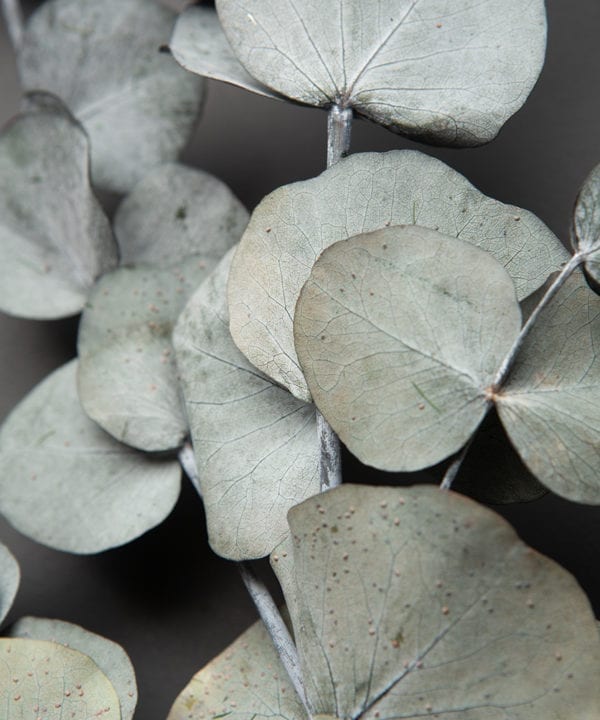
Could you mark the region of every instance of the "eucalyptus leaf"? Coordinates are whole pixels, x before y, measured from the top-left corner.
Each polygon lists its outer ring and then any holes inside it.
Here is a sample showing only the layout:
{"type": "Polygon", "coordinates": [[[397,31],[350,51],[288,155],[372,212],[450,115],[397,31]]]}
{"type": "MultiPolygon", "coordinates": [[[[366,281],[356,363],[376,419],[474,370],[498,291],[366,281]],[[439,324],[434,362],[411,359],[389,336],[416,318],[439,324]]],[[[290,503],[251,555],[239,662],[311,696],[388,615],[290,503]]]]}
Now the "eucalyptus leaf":
{"type": "Polygon", "coordinates": [[[260,83],[303,103],[324,107],[334,104],[349,108],[398,132],[440,144],[476,145],[493,139],[507,119],[522,106],[537,79],[545,58],[546,22],[544,0],[486,0],[477,3],[472,0],[346,0],[330,3],[255,0],[250,4],[232,0],[217,0],[216,4],[225,33],[234,51],[244,66],[260,83]]]}
{"type": "Polygon", "coordinates": [[[108,678],[88,656],[78,651],[53,642],[19,638],[0,638],[0,701],[6,720],[26,720],[41,717],[45,720],[87,720],[98,717],[104,720],[121,720],[118,697],[108,678]]]}
{"type": "Polygon", "coordinates": [[[597,348],[600,337],[600,297],[589,289],[581,273],[575,272],[537,319],[523,345],[505,385],[495,398],[500,417],[512,442],[531,471],[547,488],[571,501],[600,504],[600,359],[597,348]]]}
{"type": "Polygon", "coordinates": [[[7,547],[0,543],[0,625],[2,624],[12,605],[20,583],[20,569],[16,560],[10,552],[7,547]]]}
{"type": "Polygon", "coordinates": [[[23,617],[11,627],[10,637],[50,641],[73,649],[88,656],[108,678],[118,696],[122,720],[132,720],[137,700],[137,688],[134,669],[128,656],[121,646],[114,642],[74,624],[63,621],[32,617],[23,617]]]}
{"type": "Polygon", "coordinates": [[[387,470],[410,471],[433,465],[463,447],[488,411],[487,389],[520,330],[521,316],[512,280],[494,256],[470,244],[426,228],[411,225],[393,227],[344,240],[328,248],[316,262],[297,302],[294,326],[297,353],[315,403],[342,441],[363,463],[387,470]]]}
{"type": "Polygon", "coordinates": [[[234,259],[229,285],[229,297],[232,335],[237,345],[253,364],[301,399],[310,400],[310,395],[294,349],[292,321],[297,299],[316,259],[324,249],[341,239],[393,225],[418,224],[472,243],[492,253],[505,267],[515,282],[519,298],[526,297],[544,282],[549,274],[558,269],[568,255],[558,239],[532,213],[494,201],[480,193],[462,176],[439,160],[414,151],[393,151],[383,154],[369,153],[350,156],[315,178],[280,188],[265,198],[254,212],[234,259]]]}
{"type": "Polygon", "coordinates": [[[309,705],[313,715],[327,714],[342,718],[385,718],[456,717],[465,720],[540,720],[569,718],[594,719],[600,706],[600,641],[589,603],[572,575],[522,543],[503,518],[459,495],[432,487],[390,488],[343,485],[290,510],[291,550],[273,565],[282,578],[285,596],[295,598],[289,605],[299,650],[309,705]],[[572,622],[565,622],[566,607],[572,622]]]}
{"type": "Polygon", "coordinates": [[[155,459],[132,450],[116,442],[85,415],[79,403],[76,390],[77,361],[72,361],[53,373],[34,389],[13,411],[0,429],[0,511],[19,531],[37,541],[54,548],[76,553],[93,553],[126,543],[157,525],[169,514],[177,499],[180,487],[180,470],[177,461],[155,459]]]}
{"type": "Polygon", "coordinates": [[[0,267],[0,310],[27,318],[48,319],[68,316],[80,311],[93,284],[98,276],[117,265],[117,249],[109,223],[91,189],[89,178],[89,143],[84,131],[58,99],[44,93],[35,93],[26,97],[26,110],[9,125],[0,137],[0,252],[2,256],[0,267]]]}
{"type": "Polygon", "coordinates": [[[268,717],[272,720],[306,720],[306,714],[280,661],[263,624],[261,620],[253,625],[222,653],[196,674],[175,701],[167,720],[204,720],[208,718],[218,719],[228,717],[232,720],[246,720],[250,718],[268,717]]]}
{"type": "Polygon", "coordinates": [[[261,557],[268,554],[282,539],[287,531],[286,514],[290,507],[320,490],[319,473],[319,448],[314,407],[298,400],[250,365],[234,344],[229,332],[226,296],[226,286],[232,255],[232,250],[192,298],[178,321],[173,337],[198,469],[200,486],[207,516],[209,542],[218,555],[237,560],[261,557]]]}
{"type": "Polygon", "coordinates": [[[584,266],[592,279],[593,283],[600,284],[600,165],[597,165],[585,180],[576,202],[574,217],[574,244],[576,250],[588,254],[584,266]]]}
{"type": "Polygon", "coordinates": [[[280,95],[263,85],[250,75],[234,54],[221,26],[214,7],[193,6],[188,8],[177,18],[170,44],[170,49],[176,61],[187,70],[199,75],[235,85],[260,95],[277,99],[283,99],[280,95]]]}
{"type": "Polygon", "coordinates": [[[48,0],[36,11],[27,24],[23,45],[18,57],[18,65],[23,85],[27,89],[43,88],[61,97],[84,126],[91,138],[93,180],[98,186],[118,192],[126,192],[153,167],[176,158],[190,135],[202,99],[203,85],[199,78],[185,72],[166,54],[159,52],[159,48],[168,42],[175,16],[170,10],[151,0],[48,0]]]}

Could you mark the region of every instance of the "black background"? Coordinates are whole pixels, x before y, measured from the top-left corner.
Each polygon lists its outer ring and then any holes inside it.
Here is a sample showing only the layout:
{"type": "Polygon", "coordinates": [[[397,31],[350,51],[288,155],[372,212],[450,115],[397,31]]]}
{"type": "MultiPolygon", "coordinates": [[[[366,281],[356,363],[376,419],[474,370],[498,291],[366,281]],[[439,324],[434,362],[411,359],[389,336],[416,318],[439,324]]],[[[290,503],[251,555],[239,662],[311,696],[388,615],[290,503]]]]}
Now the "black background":
{"type": "MultiPolygon", "coordinates": [[[[73,621],[115,640],[127,649],[136,667],[140,696],[136,720],[164,719],[172,702],[189,678],[251,623],[255,616],[233,565],[214,556],[207,545],[201,502],[187,485],[175,510],[163,525],[128,546],[95,556],[77,557],[44,548],[19,535],[0,519],[0,538],[19,559],[24,579],[9,620],[29,614],[73,621]]],[[[539,82],[523,109],[509,121],[497,139],[488,146],[469,150],[448,150],[418,146],[362,120],[354,124],[352,152],[414,147],[437,156],[467,176],[480,190],[493,197],[527,208],[537,214],[563,241],[567,239],[574,200],[583,178],[600,159],[600,7],[599,0],[547,0],[549,35],[547,61],[539,82]]],[[[218,83],[210,83],[204,113],[184,155],[185,161],[211,172],[227,182],[250,210],[269,191],[283,184],[318,174],[325,166],[326,115],[321,111],[272,101],[218,83]]],[[[573,504],[548,495],[543,500],[502,510],[525,540],[569,569],[578,579],[600,615],[600,585],[596,573],[600,552],[600,509],[573,504]]],[[[0,314],[0,420],[45,375],[74,355],[77,321],[39,322],[19,320],[0,314]]],[[[0,124],[17,111],[19,96],[13,59],[4,29],[0,24],[0,124]]],[[[346,461],[345,480],[360,481],[374,474],[346,461]]],[[[376,481],[387,483],[390,477],[379,474],[376,481]]]]}

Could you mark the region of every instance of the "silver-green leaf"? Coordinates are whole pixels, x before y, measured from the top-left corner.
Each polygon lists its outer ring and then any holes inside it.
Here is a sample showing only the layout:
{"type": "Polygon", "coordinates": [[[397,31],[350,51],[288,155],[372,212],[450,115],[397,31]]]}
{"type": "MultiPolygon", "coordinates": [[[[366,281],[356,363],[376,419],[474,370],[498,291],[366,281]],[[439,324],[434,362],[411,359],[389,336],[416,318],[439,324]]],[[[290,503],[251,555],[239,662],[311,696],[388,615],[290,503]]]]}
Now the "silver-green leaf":
{"type": "Polygon", "coordinates": [[[0,625],[2,624],[12,605],[20,583],[20,569],[16,560],[5,545],[0,544],[0,625]]]}
{"type": "Polygon", "coordinates": [[[177,324],[173,338],[189,420],[201,491],[206,511],[210,544],[218,554],[236,560],[260,557],[268,554],[282,539],[287,531],[286,514],[289,508],[309,496],[319,492],[319,446],[317,438],[315,408],[295,398],[250,365],[234,344],[229,332],[226,293],[226,285],[232,255],[231,251],[191,299],[177,324]]]}
{"type": "Polygon", "coordinates": [[[594,719],[600,706],[600,641],[589,603],[572,575],[522,543],[508,524],[496,514],[457,494],[441,492],[436,487],[390,488],[344,485],[293,508],[288,515],[293,540],[285,557],[279,550],[275,567],[282,580],[295,631],[311,713],[330,714],[342,718],[460,718],[464,720],[541,720],[571,718],[594,719]],[[566,607],[573,622],[565,622],[566,607]]]}
{"type": "Polygon", "coordinates": [[[575,249],[586,254],[585,268],[596,284],[600,283],[600,164],[590,172],[583,185],[576,202],[574,217],[574,241],[575,249]]]}
{"type": "Polygon", "coordinates": [[[93,180],[98,186],[118,192],[126,192],[155,166],[175,159],[190,135],[202,99],[203,85],[200,79],[182,70],[169,55],[159,51],[160,47],[168,43],[175,15],[152,0],[51,0],[42,5],[29,20],[17,64],[25,89],[43,88],[61,97],[85,127],[91,139],[93,180]]]}
{"type": "Polygon", "coordinates": [[[545,58],[546,22],[544,0],[483,0],[343,0],[325,3],[272,0],[254,0],[251,4],[230,0],[216,0],[219,17],[232,48],[247,70],[261,83],[300,102],[323,107],[335,104],[349,108],[398,132],[440,144],[476,145],[493,139],[507,119],[522,106],[537,79],[545,58]]]}
{"type": "Polygon", "coordinates": [[[415,151],[395,151],[382,154],[369,153],[350,156],[315,178],[280,188],[265,198],[254,212],[234,259],[229,285],[231,331],[235,342],[253,364],[301,399],[310,400],[310,395],[294,349],[292,319],[299,293],[320,253],[338,240],[398,224],[418,224],[467,241],[492,253],[504,266],[515,282],[519,299],[527,296],[543,283],[549,274],[559,268],[567,254],[560,242],[539,219],[527,211],[492,200],[478,191],[461,175],[440,161],[415,151]]]}
{"type": "Polygon", "coordinates": [[[2,257],[0,268],[0,310],[27,318],[48,319],[68,316],[80,311],[96,278],[117,264],[117,249],[109,223],[91,189],[89,177],[89,143],[84,131],[58,99],[44,93],[34,93],[26,98],[26,110],[11,123],[0,137],[0,250],[2,257]]]}
{"type": "Polygon", "coordinates": [[[191,6],[181,13],[176,22],[170,44],[170,49],[176,61],[187,70],[202,76],[218,80],[241,87],[257,94],[272,98],[281,99],[280,95],[263,85],[250,75],[234,54],[221,26],[215,10],[211,7],[199,6],[191,6]]]}
{"type": "Polygon", "coordinates": [[[121,720],[132,720],[137,702],[137,687],[134,669],[127,654],[121,646],[114,642],[74,624],[58,620],[33,617],[22,617],[10,629],[10,637],[49,641],[75,650],[88,656],[109,679],[119,699],[121,720]]]}
{"type": "Polygon", "coordinates": [[[468,440],[488,411],[487,388],[520,331],[521,315],[512,279],[492,255],[472,245],[426,228],[411,225],[393,227],[341,241],[326,249],[317,261],[297,303],[294,324],[296,351],[316,405],[340,438],[362,462],[386,470],[410,471],[433,465],[459,450],[468,440]]]}
{"type": "Polygon", "coordinates": [[[181,469],[176,461],[151,458],[118,443],[86,416],[79,403],[76,388],[77,361],[72,361],[53,373],[34,389],[13,411],[0,429],[0,512],[21,532],[44,545],[75,553],[95,553],[123,544],[141,535],[161,522],[169,514],[179,495],[181,469]]]}
{"type": "Polygon", "coordinates": [[[581,273],[576,271],[540,315],[526,339],[505,385],[495,398],[500,417],[511,440],[531,472],[550,490],[572,501],[600,504],[600,356],[598,352],[600,337],[600,297],[589,289],[581,273]]]}

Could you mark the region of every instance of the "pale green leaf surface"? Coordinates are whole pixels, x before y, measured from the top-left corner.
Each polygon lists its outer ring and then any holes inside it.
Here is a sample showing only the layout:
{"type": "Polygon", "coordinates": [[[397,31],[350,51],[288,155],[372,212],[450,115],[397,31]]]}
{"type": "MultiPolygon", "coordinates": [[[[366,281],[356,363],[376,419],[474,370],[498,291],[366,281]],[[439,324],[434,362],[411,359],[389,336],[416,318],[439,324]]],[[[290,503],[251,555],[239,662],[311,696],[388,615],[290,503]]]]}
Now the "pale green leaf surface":
{"type": "Polygon", "coordinates": [[[187,70],[196,74],[238,86],[257,94],[276,99],[282,99],[280,95],[263,85],[250,75],[234,54],[222,28],[214,7],[193,6],[188,8],[177,18],[170,44],[170,49],[176,61],[187,70]]]}
{"type": "Polygon", "coordinates": [[[168,43],[175,15],[166,8],[150,0],[49,0],[37,10],[27,24],[23,46],[18,58],[18,66],[25,89],[43,88],[61,97],[85,127],[91,139],[93,180],[98,186],[118,192],[126,192],[155,166],[175,159],[189,137],[201,102],[203,85],[200,79],[182,70],[168,54],[158,52],[160,47],[168,43]]]}
{"type": "Polygon", "coordinates": [[[0,511],[19,531],[37,541],[54,548],[77,553],[93,553],[126,543],[157,525],[169,514],[177,499],[180,487],[180,469],[177,461],[153,459],[118,443],[86,416],[79,403],[76,388],[77,361],[72,361],[53,373],[34,389],[13,411],[0,429],[0,511]]]}
{"type": "Polygon", "coordinates": [[[231,720],[245,720],[263,718],[274,720],[306,720],[307,716],[281,663],[263,623],[259,621],[253,625],[223,652],[195,675],[176,700],[168,716],[168,720],[216,720],[227,717],[231,720]]]}
{"type": "Polygon", "coordinates": [[[118,697],[108,678],[88,656],[78,651],[53,642],[19,638],[0,638],[0,704],[5,720],[29,720],[41,717],[45,720],[91,720],[97,718],[104,720],[121,720],[118,697]]]}
{"type": "Polygon", "coordinates": [[[583,185],[576,202],[574,217],[575,245],[576,249],[588,255],[584,265],[595,283],[600,283],[600,164],[590,172],[583,185]]]}
{"type": "Polygon", "coordinates": [[[436,487],[390,488],[344,485],[293,508],[289,514],[294,549],[276,565],[292,564],[281,576],[286,597],[295,597],[289,606],[298,643],[309,704],[314,713],[330,713],[342,718],[416,719],[426,717],[468,720],[595,720],[600,706],[600,642],[589,603],[572,575],[522,543],[507,523],[494,513],[457,494],[441,492],[436,487]]]}
{"type": "Polygon", "coordinates": [[[550,490],[572,501],[600,504],[600,357],[597,350],[600,337],[600,297],[589,289],[582,274],[576,271],[538,318],[523,346],[505,385],[496,398],[499,415],[511,440],[531,472],[550,490]]]}
{"type": "Polygon", "coordinates": [[[363,463],[387,470],[412,471],[435,464],[462,448],[488,411],[486,391],[520,331],[521,315],[511,278],[493,256],[468,243],[419,226],[396,226],[339,242],[326,250],[317,260],[297,302],[294,325],[296,348],[307,383],[318,408],[343,442],[363,463]]]}
{"type": "Polygon", "coordinates": [[[10,637],[50,641],[73,649],[88,656],[109,679],[119,699],[121,716],[121,720],[132,720],[137,700],[137,688],[134,669],[128,656],[122,647],[114,642],[74,624],[58,620],[33,617],[22,617],[10,628],[10,637]]]}
{"type": "Polygon", "coordinates": [[[200,170],[173,163],[169,163],[158,168],[140,182],[121,204],[116,214],[114,226],[123,264],[146,264],[160,267],[176,265],[186,261],[193,254],[220,260],[233,245],[238,242],[248,222],[248,212],[227,186],[215,177],[200,170]]]}
{"type": "Polygon", "coordinates": [[[492,253],[504,266],[515,282],[519,298],[526,297],[544,282],[549,274],[558,269],[568,255],[556,237],[532,213],[494,201],[480,193],[461,175],[440,161],[415,151],[393,151],[383,154],[369,153],[350,156],[315,178],[279,188],[264,199],[254,212],[234,259],[229,285],[231,331],[235,342],[254,365],[302,399],[309,400],[310,396],[295,353],[292,327],[294,310],[301,288],[308,278],[313,264],[322,251],[338,240],[383,228],[388,225],[417,224],[472,243],[492,253]]]}
{"type": "Polygon", "coordinates": [[[34,93],[27,98],[27,109],[10,124],[0,137],[0,251],[2,258],[0,265],[0,310],[19,316],[40,319],[64,317],[79,312],[96,278],[117,264],[117,249],[109,223],[91,189],[89,178],[89,144],[85,132],[58,100],[44,93],[34,93]]]}
{"type": "Polygon", "coordinates": [[[16,560],[5,545],[0,544],[0,625],[2,624],[12,605],[20,583],[20,569],[16,560]]]}
{"type": "Polygon", "coordinates": [[[260,557],[268,554],[282,539],[287,531],[286,514],[289,508],[309,496],[319,492],[319,450],[314,406],[298,400],[250,365],[234,344],[229,332],[226,293],[226,284],[232,256],[231,251],[192,298],[178,321],[173,338],[190,425],[201,490],[207,517],[209,540],[217,554],[236,560],[260,557]]]}
{"type": "Polygon", "coordinates": [[[474,145],[493,139],[506,120],[521,107],[537,79],[545,56],[546,24],[544,0],[350,0],[322,3],[311,0],[255,0],[250,4],[232,0],[217,0],[216,4],[222,24],[232,48],[250,74],[265,85],[298,101],[324,107],[338,103],[398,132],[441,144],[474,145]]]}

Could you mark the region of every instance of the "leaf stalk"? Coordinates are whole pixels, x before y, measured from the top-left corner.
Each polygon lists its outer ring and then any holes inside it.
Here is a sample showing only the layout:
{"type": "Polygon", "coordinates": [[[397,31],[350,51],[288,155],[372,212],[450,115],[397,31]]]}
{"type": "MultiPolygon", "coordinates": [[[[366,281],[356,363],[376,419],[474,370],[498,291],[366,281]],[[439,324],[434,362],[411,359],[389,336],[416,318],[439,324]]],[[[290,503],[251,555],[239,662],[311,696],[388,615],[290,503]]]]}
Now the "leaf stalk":
{"type": "Polygon", "coordinates": [[[22,45],[24,32],[24,18],[22,8],[19,0],[1,0],[1,8],[6,24],[8,33],[15,52],[19,51],[22,45]]]}

